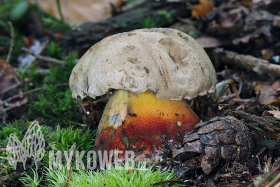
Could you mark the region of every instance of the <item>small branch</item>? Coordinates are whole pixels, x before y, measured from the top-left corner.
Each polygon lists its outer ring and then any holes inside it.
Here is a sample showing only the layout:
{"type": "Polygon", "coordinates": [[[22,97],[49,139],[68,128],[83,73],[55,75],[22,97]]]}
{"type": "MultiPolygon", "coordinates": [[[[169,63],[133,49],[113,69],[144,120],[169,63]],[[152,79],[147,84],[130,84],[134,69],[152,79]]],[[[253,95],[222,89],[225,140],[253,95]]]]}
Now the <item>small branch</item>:
{"type": "Polygon", "coordinates": [[[169,180],[167,181],[163,181],[155,183],[151,183],[150,185],[162,185],[162,184],[167,186],[169,183],[177,184],[181,184],[188,185],[188,183],[183,181],[175,180],[169,180]]]}
{"type": "Polygon", "coordinates": [[[231,51],[227,51],[222,49],[215,49],[214,51],[213,49],[214,56],[218,58],[215,59],[220,59],[223,63],[232,65],[236,65],[255,72],[261,75],[265,74],[280,77],[280,65],[273,64],[266,60],[254,57],[250,55],[242,55],[231,51]]]}
{"type": "Polygon", "coordinates": [[[11,22],[8,22],[9,25],[11,30],[11,42],[8,55],[6,61],[6,62],[3,69],[1,70],[0,74],[0,78],[1,78],[5,70],[10,59],[13,48],[14,39],[14,35],[13,26],[11,22]]]}
{"type": "Polygon", "coordinates": [[[83,110],[85,114],[89,115],[90,114],[89,111],[87,111],[80,101],[76,98],[75,99],[83,110]]]}
{"type": "Polygon", "coordinates": [[[236,96],[236,94],[231,94],[223,98],[219,99],[218,103],[222,103],[227,102],[235,98],[236,96]]]}
{"type": "Polygon", "coordinates": [[[5,112],[14,108],[16,108],[23,105],[24,104],[25,104],[29,101],[27,100],[29,99],[25,98],[20,101],[18,101],[12,104],[7,104],[8,108],[3,108],[5,109],[1,108],[0,109],[1,112],[5,112]]]}
{"type": "MultiPolygon", "coordinates": [[[[23,49],[22,47],[22,50],[27,49],[29,54],[30,51],[31,53],[31,55],[36,56],[34,55],[39,55],[46,47],[49,42],[47,41],[43,43],[40,47],[36,54],[35,54],[31,51],[26,48],[23,49]]],[[[24,68],[24,72],[31,66],[36,59],[36,57],[33,57],[33,58],[29,64],[24,68]]]]}
{"type": "Polygon", "coordinates": [[[219,100],[229,87],[229,85],[226,85],[228,86],[224,88],[224,89],[220,94],[214,101],[215,104],[218,100],[219,100]]]}
{"type": "MultiPolygon", "coordinates": [[[[48,87],[39,87],[41,88],[37,88],[23,93],[16,95],[13,96],[3,101],[0,100],[0,106],[9,101],[16,98],[21,97],[24,95],[32,93],[38,91],[42,90],[48,87]]],[[[64,83],[57,85],[58,86],[66,86],[70,84],[68,83],[64,83]]]]}
{"type": "Polygon", "coordinates": [[[21,84],[16,83],[10,86],[6,87],[0,91],[0,94],[2,94],[9,91],[14,89],[20,85],[21,84]]]}
{"type": "Polygon", "coordinates": [[[22,50],[34,56],[35,58],[49,62],[55,63],[57,64],[64,65],[65,63],[65,61],[54,59],[56,58],[47,57],[39,55],[34,53],[28,49],[24,47],[22,47],[22,50]]]}

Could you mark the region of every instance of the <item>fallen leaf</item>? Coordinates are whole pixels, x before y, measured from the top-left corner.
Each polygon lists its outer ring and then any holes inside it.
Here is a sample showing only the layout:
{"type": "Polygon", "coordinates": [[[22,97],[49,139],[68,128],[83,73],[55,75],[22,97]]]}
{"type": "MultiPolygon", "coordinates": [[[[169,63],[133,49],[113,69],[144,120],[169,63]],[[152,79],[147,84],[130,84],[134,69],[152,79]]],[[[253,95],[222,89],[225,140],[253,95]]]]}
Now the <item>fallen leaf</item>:
{"type": "Polygon", "coordinates": [[[280,87],[280,80],[273,82],[254,82],[255,86],[254,89],[257,95],[260,90],[259,102],[264,105],[268,105],[273,103],[277,101],[280,87]]]}
{"type": "Polygon", "coordinates": [[[274,53],[272,49],[262,49],[261,52],[263,59],[267,60],[271,60],[274,55],[274,53]]]}
{"type": "Polygon", "coordinates": [[[229,80],[225,80],[221,82],[220,81],[217,85],[216,83],[216,90],[215,94],[218,96],[222,93],[225,88],[231,83],[233,83],[233,80],[231,79],[227,79],[229,80]]]}
{"type": "Polygon", "coordinates": [[[212,48],[217,47],[221,45],[221,42],[217,39],[213,37],[201,37],[195,40],[204,48],[212,48]]]}
{"type": "Polygon", "coordinates": [[[234,45],[235,44],[236,45],[242,42],[243,43],[248,43],[251,39],[259,37],[262,33],[263,34],[267,36],[271,36],[270,29],[271,31],[271,26],[269,25],[265,25],[263,26],[252,33],[246,35],[240,38],[237,38],[232,41],[234,45]]]}
{"type": "Polygon", "coordinates": [[[242,15],[240,12],[233,12],[235,11],[231,12],[221,11],[219,13],[219,19],[220,23],[223,28],[228,28],[233,26],[241,19],[242,15]]]}
{"type": "MultiPolygon", "coordinates": [[[[110,3],[111,3],[118,9],[121,7],[124,1],[122,0],[85,0],[81,1],[71,0],[60,0],[61,11],[66,22],[72,25],[75,25],[80,24],[86,22],[97,22],[109,17],[109,16],[111,12],[111,8],[110,3]]],[[[56,0],[37,0],[36,2],[38,3],[40,7],[43,11],[53,15],[56,19],[60,20],[61,18],[57,7],[56,0]]],[[[32,2],[32,0],[27,1],[32,2]]]]}
{"type": "Polygon", "coordinates": [[[280,111],[268,111],[268,113],[272,114],[275,118],[280,119],[280,111]]]}
{"type": "Polygon", "coordinates": [[[197,18],[198,20],[199,18],[199,16],[204,17],[210,12],[213,10],[214,5],[214,1],[212,0],[199,0],[200,4],[194,5],[193,9],[192,10],[192,16],[197,18]]]}
{"type": "Polygon", "coordinates": [[[252,0],[241,0],[240,3],[245,6],[250,7],[254,4],[253,3],[252,0]]]}
{"type": "MultiPolygon", "coordinates": [[[[13,69],[13,67],[8,63],[5,70],[4,71],[0,78],[0,92],[1,94],[4,90],[8,90],[8,88],[15,84],[14,78],[15,76],[13,69]]],[[[0,59],[0,71],[1,73],[6,63],[5,61],[0,59]]]]}
{"type": "Polygon", "coordinates": [[[273,21],[275,16],[267,11],[265,10],[256,10],[254,11],[253,11],[246,16],[245,21],[245,22],[247,26],[249,25],[253,25],[257,23],[257,22],[264,21],[273,21]]]}
{"type": "Polygon", "coordinates": [[[253,2],[254,4],[263,3],[267,5],[268,5],[274,2],[277,2],[279,0],[253,0],[253,2]]]}
{"type": "Polygon", "coordinates": [[[280,16],[275,16],[273,20],[273,26],[275,26],[280,27],[280,16]]]}

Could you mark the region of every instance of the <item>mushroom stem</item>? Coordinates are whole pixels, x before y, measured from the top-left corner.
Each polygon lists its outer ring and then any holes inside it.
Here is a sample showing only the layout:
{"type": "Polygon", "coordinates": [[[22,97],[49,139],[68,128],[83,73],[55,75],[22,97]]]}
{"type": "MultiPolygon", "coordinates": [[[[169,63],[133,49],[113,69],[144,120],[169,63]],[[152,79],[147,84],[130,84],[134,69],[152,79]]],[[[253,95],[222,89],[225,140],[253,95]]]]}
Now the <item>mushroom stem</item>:
{"type": "Polygon", "coordinates": [[[127,111],[129,99],[131,92],[130,92],[126,90],[116,90],[111,96],[105,108],[100,121],[97,132],[97,135],[99,135],[102,130],[110,127],[116,129],[123,124],[122,123],[125,121],[125,117],[127,116],[127,111]]]}
{"type": "Polygon", "coordinates": [[[162,145],[162,141],[167,138],[171,146],[179,146],[180,142],[178,135],[183,136],[184,132],[193,130],[195,126],[199,121],[199,117],[195,114],[184,100],[179,101],[158,99],[150,92],[146,92],[138,94],[125,90],[116,90],[112,95],[107,104],[98,127],[95,145],[96,150],[112,150],[116,149],[123,150],[132,150],[138,153],[137,159],[148,162],[157,162],[160,154],[161,154],[160,147],[162,145]]]}

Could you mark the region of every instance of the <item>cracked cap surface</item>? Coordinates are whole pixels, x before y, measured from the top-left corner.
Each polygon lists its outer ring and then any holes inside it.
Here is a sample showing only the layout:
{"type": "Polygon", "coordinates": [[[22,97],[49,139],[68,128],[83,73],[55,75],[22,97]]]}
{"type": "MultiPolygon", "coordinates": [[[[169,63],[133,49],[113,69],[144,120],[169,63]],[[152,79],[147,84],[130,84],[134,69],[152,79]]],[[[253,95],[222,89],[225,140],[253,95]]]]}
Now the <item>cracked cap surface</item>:
{"type": "Polygon", "coordinates": [[[105,38],[90,48],[82,57],[73,69],[69,82],[70,90],[71,88],[73,98],[89,96],[93,98],[104,94],[111,89],[125,89],[136,93],[151,92],[159,99],[180,100],[184,98],[191,99],[199,95],[203,95],[214,92],[216,81],[216,72],[208,56],[202,47],[190,36],[178,30],[167,28],[156,28],[154,29],[141,29],[123,33],[116,34],[105,38]]]}

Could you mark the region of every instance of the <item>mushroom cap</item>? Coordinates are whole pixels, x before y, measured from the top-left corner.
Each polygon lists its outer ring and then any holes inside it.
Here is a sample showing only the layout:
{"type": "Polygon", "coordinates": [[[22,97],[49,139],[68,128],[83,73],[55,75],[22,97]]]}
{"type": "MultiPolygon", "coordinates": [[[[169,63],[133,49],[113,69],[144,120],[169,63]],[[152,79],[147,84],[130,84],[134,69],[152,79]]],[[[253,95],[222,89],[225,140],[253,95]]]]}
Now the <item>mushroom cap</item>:
{"type": "Polygon", "coordinates": [[[73,98],[89,96],[93,98],[104,94],[111,89],[125,89],[136,93],[151,92],[159,99],[180,100],[184,98],[191,99],[199,95],[203,95],[214,92],[216,81],[216,72],[208,56],[202,47],[190,36],[178,30],[167,28],[156,28],[152,29],[141,29],[123,33],[116,34],[105,38],[91,47],[82,57],[74,68],[70,77],[69,83],[73,98]]]}

